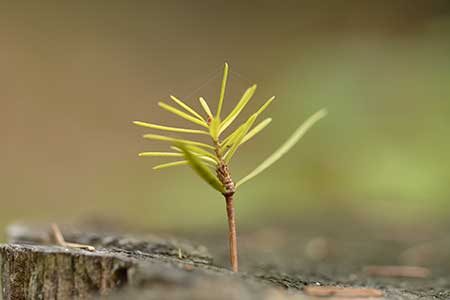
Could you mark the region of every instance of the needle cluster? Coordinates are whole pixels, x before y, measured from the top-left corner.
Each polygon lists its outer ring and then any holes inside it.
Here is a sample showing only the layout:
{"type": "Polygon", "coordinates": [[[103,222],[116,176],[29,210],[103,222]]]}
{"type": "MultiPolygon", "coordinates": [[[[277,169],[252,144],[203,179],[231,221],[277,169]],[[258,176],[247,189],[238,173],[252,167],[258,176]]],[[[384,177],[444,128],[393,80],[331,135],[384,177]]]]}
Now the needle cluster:
{"type": "Polygon", "coordinates": [[[165,132],[179,133],[194,136],[210,136],[210,143],[205,143],[191,138],[178,138],[166,135],[152,134],[143,135],[144,139],[157,140],[168,142],[171,151],[163,152],[141,152],[138,156],[147,157],[167,157],[176,158],[176,160],[154,166],[155,170],[166,168],[188,165],[209,185],[224,195],[226,200],[230,243],[230,256],[233,271],[237,271],[237,251],[236,232],[234,216],[233,195],[240,186],[256,176],[269,167],[285,154],[299,141],[309,128],[326,115],[326,110],[322,109],[309,118],[275,151],[251,172],[235,183],[231,176],[229,165],[240,147],[256,136],[271,123],[272,118],[266,118],[257,123],[258,119],[276,98],[271,97],[261,105],[259,109],[248,117],[245,122],[235,127],[234,131],[225,136],[225,132],[235,121],[255,94],[257,86],[253,85],[247,89],[234,107],[226,116],[222,118],[222,111],[228,75],[229,64],[225,63],[218,104],[214,114],[209,105],[203,97],[198,98],[204,112],[199,113],[175,96],[169,96],[176,106],[161,102],[157,103],[161,108],[190,122],[196,128],[181,128],[138,121],[132,122],[136,125],[165,132]]]}
{"type": "Polygon", "coordinates": [[[162,102],[157,103],[161,108],[190,122],[199,128],[182,128],[160,125],[139,121],[133,121],[135,125],[162,131],[195,135],[210,136],[211,144],[204,143],[193,139],[177,138],[165,135],[151,134],[142,135],[145,139],[167,141],[172,151],[166,152],[143,152],[138,155],[142,157],[172,157],[178,159],[170,162],[154,166],[154,170],[185,165],[190,165],[202,179],[215,189],[222,193],[229,193],[231,188],[235,189],[256,176],[269,167],[293,147],[313,124],[326,115],[326,111],[322,109],[305,121],[284,144],[251,172],[231,186],[230,179],[229,164],[239,148],[253,138],[268,126],[272,120],[269,116],[255,125],[257,120],[274,100],[274,96],[265,101],[257,111],[250,115],[244,123],[237,126],[234,131],[223,137],[225,130],[230,127],[252,98],[255,93],[257,86],[253,85],[246,90],[233,109],[223,118],[221,117],[228,74],[228,66],[226,62],[223,77],[218,104],[215,114],[203,97],[198,98],[204,113],[199,113],[177,97],[171,95],[170,98],[178,107],[162,102]]]}

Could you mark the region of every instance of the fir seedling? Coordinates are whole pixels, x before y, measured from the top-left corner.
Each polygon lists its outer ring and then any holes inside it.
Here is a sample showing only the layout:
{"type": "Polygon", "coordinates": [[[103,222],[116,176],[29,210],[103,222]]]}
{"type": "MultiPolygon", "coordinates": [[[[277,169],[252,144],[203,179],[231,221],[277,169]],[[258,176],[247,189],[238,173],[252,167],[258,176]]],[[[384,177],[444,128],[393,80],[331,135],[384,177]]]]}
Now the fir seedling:
{"type": "Polygon", "coordinates": [[[171,152],[143,152],[138,155],[144,157],[170,157],[177,158],[177,160],[152,167],[156,170],[177,166],[188,165],[208,184],[222,194],[225,198],[229,229],[229,240],[231,265],[234,272],[238,272],[238,256],[236,234],[236,227],[233,200],[233,196],[239,187],[269,167],[290,150],[314,124],[326,115],[326,110],[322,109],[313,115],[297,128],[290,138],[256,168],[247,175],[235,183],[232,178],[229,166],[232,159],[240,147],[259,133],[271,122],[272,118],[267,118],[255,125],[258,118],[272,102],[275,97],[269,99],[241,125],[235,127],[234,131],[223,138],[225,130],[230,127],[249,102],[256,91],[256,85],[251,86],[245,91],[240,100],[228,115],[222,118],[222,110],[228,74],[228,64],[225,65],[217,109],[214,115],[205,99],[200,96],[199,101],[204,111],[203,115],[198,113],[184,102],[174,96],[169,97],[180,108],[161,102],[157,103],[161,108],[195,124],[198,128],[194,129],[165,126],[138,121],[132,122],[136,125],[148,128],[169,132],[188,134],[202,136],[209,136],[211,140],[209,144],[189,139],[183,139],[171,137],[164,135],[146,134],[142,137],[147,139],[165,141],[170,144],[171,152]]]}

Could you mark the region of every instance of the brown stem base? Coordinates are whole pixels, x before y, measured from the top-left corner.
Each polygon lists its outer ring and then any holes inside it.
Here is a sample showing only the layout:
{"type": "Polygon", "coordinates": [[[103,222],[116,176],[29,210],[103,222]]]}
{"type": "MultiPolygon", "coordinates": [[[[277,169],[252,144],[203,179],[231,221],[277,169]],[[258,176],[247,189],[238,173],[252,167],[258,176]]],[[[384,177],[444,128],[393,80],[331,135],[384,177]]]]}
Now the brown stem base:
{"type": "Polygon", "coordinates": [[[228,218],[229,234],[230,259],[230,260],[233,273],[234,272],[238,272],[238,258],[237,241],[236,230],[235,215],[233,201],[233,195],[231,194],[227,194],[229,195],[225,195],[227,214],[228,218]]]}

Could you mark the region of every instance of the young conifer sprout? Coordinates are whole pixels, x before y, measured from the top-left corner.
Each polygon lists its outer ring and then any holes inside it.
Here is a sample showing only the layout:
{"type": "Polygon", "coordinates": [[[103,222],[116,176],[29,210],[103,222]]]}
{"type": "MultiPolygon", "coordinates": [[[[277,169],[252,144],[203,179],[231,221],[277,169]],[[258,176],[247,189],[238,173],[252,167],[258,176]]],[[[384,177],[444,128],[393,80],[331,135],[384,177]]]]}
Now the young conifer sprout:
{"type": "Polygon", "coordinates": [[[157,103],[160,107],[194,124],[198,128],[182,128],[159,125],[134,120],[135,125],[162,131],[191,135],[209,135],[212,143],[208,144],[186,138],[176,138],[164,135],[150,134],[143,135],[145,139],[165,141],[170,144],[171,152],[142,152],[138,156],[147,157],[164,157],[173,158],[177,160],[154,166],[153,169],[157,170],[165,168],[188,165],[208,184],[223,195],[225,199],[229,230],[229,239],[231,267],[234,272],[238,272],[238,256],[235,217],[233,199],[236,189],[269,167],[290,150],[316,122],[323,118],[327,112],[323,109],[315,113],[294,131],[290,138],[250,173],[235,183],[231,175],[229,164],[241,145],[249,141],[269,125],[272,119],[268,118],[256,123],[260,116],[273,101],[275,97],[269,99],[241,125],[236,126],[234,131],[223,137],[225,130],[230,127],[249,102],[256,91],[256,85],[249,87],[245,92],[232,111],[223,117],[222,111],[228,74],[228,64],[225,63],[218,104],[215,115],[204,98],[200,97],[199,102],[205,113],[199,113],[182,101],[174,96],[169,97],[178,107],[161,102],[157,103]]]}

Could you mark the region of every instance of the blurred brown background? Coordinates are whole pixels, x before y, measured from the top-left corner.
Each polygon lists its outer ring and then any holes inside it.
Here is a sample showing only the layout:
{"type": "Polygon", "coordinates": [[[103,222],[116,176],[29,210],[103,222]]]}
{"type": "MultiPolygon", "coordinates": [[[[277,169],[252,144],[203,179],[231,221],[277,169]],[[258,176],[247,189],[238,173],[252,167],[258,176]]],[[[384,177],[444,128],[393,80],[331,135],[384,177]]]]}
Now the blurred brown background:
{"type": "Polygon", "coordinates": [[[239,223],[250,226],[328,216],[351,217],[377,223],[405,224],[414,223],[433,224],[445,222],[450,212],[450,170],[448,154],[450,150],[450,2],[445,1],[129,1],[1,1],[0,6],[0,227],[18,219],[65,222],[91,216],[113,217],[151,228],[187,228],[225,226],[224,200],[186,168],[152,171],[151,166],[163,160],[138,158],[136,153],[147,150],[163,150],[162,144],[141,139],[139,135],[148,132],[132,125],[129,121],[138,120],[183,126],[188,125],[158,108],[157,103],[173,93],[198,109],[197,96],[204,96],[210,103],[217,101],[221,69],[225,60],[230,63],[232,73],[225,100],[227,110],[252,82],[260,86],[247,113],[274,94],[278,99],[266,113],[275,119],[265,133],[241,149],[232,167],[236,178],[243,176],[279,146],[305,118],[320,108],[327,107],[330,115],[316,127],[279,163],[242,188],[236,202],[239,223]]]}

